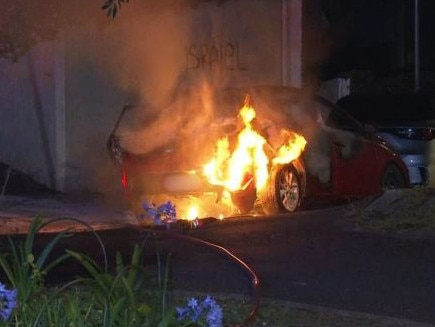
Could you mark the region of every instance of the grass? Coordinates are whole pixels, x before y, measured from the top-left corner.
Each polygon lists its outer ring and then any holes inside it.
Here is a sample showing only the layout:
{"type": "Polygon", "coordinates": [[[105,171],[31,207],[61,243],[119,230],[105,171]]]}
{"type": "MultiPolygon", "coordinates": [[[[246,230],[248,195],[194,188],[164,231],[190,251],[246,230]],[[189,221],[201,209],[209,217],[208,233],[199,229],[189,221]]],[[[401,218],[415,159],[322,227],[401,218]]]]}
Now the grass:
{"type": "MultiPolygon", "coordinates": [[[[311,305],[302,304],[285,301],[280,301],[272,299],[262,299],[259,312],[257,316],[249,326],[254,327],[300,327],[304,326],[317,327],[371,327],[375,326],[380,327],[416,327],[423,325],[416,322],[400,320],[394,318],[327,308],[311,305]]],[[[248,298],[242,296],[237,294],[232,295],[224,294],[214,294],[213,296],[221,305],[223,309],[225,326],[237,326],[247,318],[252,307],[252,305],[248,298]]],[[[177,292],[175,296],[175,301],[178,305],[182,299],[192,295],[200,297],[205,295],[198,293],[193,293],[177,292]]]]}
{"type": "Polygon", "coordinates": [[[359,229],[373,231],[391,233],[420,232],[425,231],[435,231],[435,190],[431,188],[420,187],[416,187],[411,189],[390,191],[391,198],[386,199],[379,199],[369,203],[365,201],[350,206],[351,223],[359,229]],[[395,196],[394,192],[398,192],[395,196]]]}

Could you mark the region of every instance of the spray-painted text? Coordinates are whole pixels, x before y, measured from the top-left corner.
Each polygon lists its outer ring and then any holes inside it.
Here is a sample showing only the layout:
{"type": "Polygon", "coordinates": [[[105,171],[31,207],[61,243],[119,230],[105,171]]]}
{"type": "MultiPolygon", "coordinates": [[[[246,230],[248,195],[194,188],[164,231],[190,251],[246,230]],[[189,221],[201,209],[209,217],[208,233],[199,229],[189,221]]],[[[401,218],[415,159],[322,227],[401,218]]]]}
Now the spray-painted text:
{"type": "Polygon", "coordinates": [[[229,42],[225,44],[192,44],[186,47],[186,65],[188,70],[203,70],[208,69],[235,70],[242,71],[248,69],[242,64],[240,47],[238,42],[233,43],[229,42]]]}

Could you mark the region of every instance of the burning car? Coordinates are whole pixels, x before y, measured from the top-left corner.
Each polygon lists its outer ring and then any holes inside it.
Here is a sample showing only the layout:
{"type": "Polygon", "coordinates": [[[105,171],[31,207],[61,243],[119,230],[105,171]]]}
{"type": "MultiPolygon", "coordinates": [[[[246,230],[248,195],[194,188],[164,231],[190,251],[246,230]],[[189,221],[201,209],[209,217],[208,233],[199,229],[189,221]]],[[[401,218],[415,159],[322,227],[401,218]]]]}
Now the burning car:
{"type": "Polygon", "coordinates": [[[149,106],[125,106],[107,142],[111,158],[120,166],[122,173],[122,183],[133,211],[140,212],[143,201],[159,203],[170,200],[176,205],[180,218],[191,219],[208,216],[223,217],[239,213],[244,214],[254,210],[267,213],[292,212],[311,201],[324,200],[331,201],[357,199],[382,192],[385,188],[409,187],[409,177],[405,166],[399,156],[365,131],[357,121],[323,98],[308,95],[301,90],[283,87],[258,87],[212,91],[185,92],[176,96],[169,106],[155,113],[149,106]]]}

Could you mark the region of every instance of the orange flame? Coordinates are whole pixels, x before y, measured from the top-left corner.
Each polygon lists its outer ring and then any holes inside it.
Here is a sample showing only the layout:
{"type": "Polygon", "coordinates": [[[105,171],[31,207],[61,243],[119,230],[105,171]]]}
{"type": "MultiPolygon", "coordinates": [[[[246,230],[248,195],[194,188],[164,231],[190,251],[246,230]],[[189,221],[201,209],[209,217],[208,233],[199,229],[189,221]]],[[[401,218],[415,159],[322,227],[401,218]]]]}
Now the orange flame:
{"type": "Polygon", "coordinates": [[[273,165],[280,164],[285,164],[290,162],[298,158],[305,147],[306,143],[307,143],[306,139],[302,136],[298,134],[293,132],[285,131],[283,134],[287,136],[288,142],[280,147],[276,153],[274,158],[272,160],[273,165]]]}
{"type": "MultiPolygon", "coordinates": [[[[239,114],[244,126],[237,136],[236,145],[232,151],[228,136],[217,141],[214,158],[204,166],[204,174],[207,178],[210,184],[222,186],[229,191],[233,191],[242,190],[254,180],[257,191],[261,191],[266,187],[269,176],[270,162],[269,158],[264,149],[266,145],[272,149],[265,138],[254,129],[253,123],[257,113],[251,105],[249,97],[246,97],[244,106],[240,110],[239,114]]],[[[289,163],[299,157],[307,143],[304,137],[294,132],[284,131],[282,135],[286,141],[272,156],[271,161],[272,165],[289,163]]]]}

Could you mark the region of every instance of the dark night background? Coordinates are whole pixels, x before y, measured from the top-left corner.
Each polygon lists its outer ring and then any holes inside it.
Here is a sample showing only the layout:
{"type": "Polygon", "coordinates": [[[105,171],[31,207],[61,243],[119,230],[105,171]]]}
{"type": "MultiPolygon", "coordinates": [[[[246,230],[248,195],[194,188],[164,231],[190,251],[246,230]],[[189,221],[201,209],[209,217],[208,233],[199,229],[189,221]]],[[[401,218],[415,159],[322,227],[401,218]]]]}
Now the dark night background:
{"type": "MultiPolygon", "coordinates": [[[[336,77],[354,71],[363,71],[371,76],[370,78],[376,80],[387,78],[412,75],[414,70],[414,0],[313,0],[304,3],[304,52],[303,57],[305,68],[305,72],[308,76],[312,73],[323,80],[336,77]]],[[[422,83],[422,88],[432,88],[427,76],[432,74],[435,70],[435,48],[433,37],[435,30],[435,2],[431,0],[419,0],[419,15],[420,67],[422,83]]]]}

